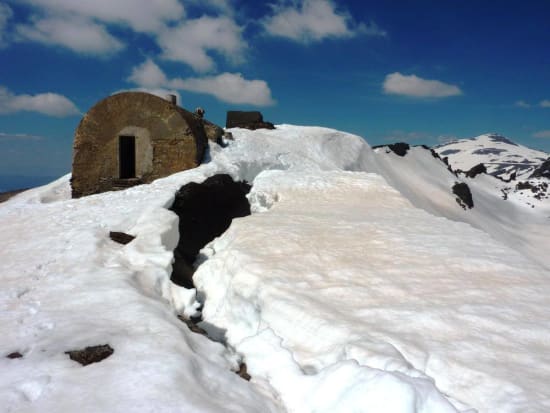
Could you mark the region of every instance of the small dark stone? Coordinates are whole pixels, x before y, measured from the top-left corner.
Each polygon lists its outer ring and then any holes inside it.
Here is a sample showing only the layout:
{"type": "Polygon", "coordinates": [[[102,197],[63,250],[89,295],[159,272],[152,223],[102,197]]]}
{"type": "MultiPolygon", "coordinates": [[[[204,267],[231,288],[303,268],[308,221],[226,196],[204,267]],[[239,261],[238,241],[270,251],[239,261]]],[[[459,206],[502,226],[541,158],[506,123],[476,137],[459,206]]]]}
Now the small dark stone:
{"type": "Polygon", "coordinates": [[[75,361],[79,363],[84,366],[94,363],[99,362],[109,357],[114,353],[114,349],[107,344],[101,345],[87,347],[81,350],[75,350],[64,352],[69,355],[71,360],[75,361]]]}
{"type": "Polygon", "coordinates": [[[115,242],[125,245],[135,239],[135,236],[130,235],[122,232],[115,232],[111,231],[108,236],[115,242]]]}
{"type": "Polygon", "coordinates": [[[471,209],[474,205],[472,195],[470,189],[466,183],[460,183],[456,182],[452,188],[452,192],[458,197],[456,199],[458,204],[465,209],[467,207],[471,209]]]}
{"type": "Polygon", "coordinates": [[[11,359],[23,358],[22,357],[24,356],[21,353],[16,351],[17,352],[13,352],[7,355],[6,358],[11,359]]]}
{"type": "Polygon", "coordinates": [[[239,367],[239,369],[236,373],[242,378],[247,381],[250,381],[251,377],[247,372],[247,367],[245,363],[241,363],[239,367]]]}
{"type": "Polygon", "coordinates": [[[482,163],[476,165],[466,172],[466,177],[473,178],[474,178],[478,175],[483,173],[487,173],[487,170],[484,164],[482,163]]]}

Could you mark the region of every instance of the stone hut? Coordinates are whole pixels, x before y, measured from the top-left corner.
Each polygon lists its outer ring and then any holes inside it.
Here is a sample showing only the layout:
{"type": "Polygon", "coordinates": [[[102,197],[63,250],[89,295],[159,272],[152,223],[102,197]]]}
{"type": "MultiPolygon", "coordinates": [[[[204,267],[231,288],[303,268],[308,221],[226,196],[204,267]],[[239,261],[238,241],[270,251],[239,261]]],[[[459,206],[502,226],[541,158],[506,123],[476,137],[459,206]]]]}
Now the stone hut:
{"type": "Polygon", "coordinates": [[[143,183],[148,183],[158,178],[198,166],[201,162],[208,144],[208,137],[215,141],[224,131],[217,126],[177,106],[175,95],[166,100],[151,94],[140,92],[124,92],[107,97],[91,108],[81,121],[75,133],[73,153],[72,180],[72,197],[78,197],[113,190],[121,189],[143,183]]]}
{"type": "Polygon", "coordinates": [[[242,128],[253,130],[265,128],[266,129],[275,129],[273,123],[264,121],[262,113],[258,111],[228,111],[226,121],[226,128],[233,128],[237,127],[242,128]]]}

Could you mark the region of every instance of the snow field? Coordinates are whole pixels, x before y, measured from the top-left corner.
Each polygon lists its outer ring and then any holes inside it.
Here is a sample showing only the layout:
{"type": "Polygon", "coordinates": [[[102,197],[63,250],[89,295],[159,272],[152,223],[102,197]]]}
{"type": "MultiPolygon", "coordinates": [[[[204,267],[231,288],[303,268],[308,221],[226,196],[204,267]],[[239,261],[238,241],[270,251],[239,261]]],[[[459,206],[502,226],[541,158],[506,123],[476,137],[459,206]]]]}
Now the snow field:
{"type": "Polygon", "coordinates": [[[204,169],[144,186],[73,200],[62,198],[60,187],[68,188],[68,177],[47,187],[28,191],[0,206],[1,241],[3,249],[0,326],[3,336],[0,346],[0,404],[5,412],[100,412],[157,411],[168,412],[199,411],[210,412],[229,411],[238,412],[278,411],[273,404],[233,372],[238,367],[239,357],[222,346],[192,332],[176,318],[173,307],[181,307],[186,299],[187,312],[192,313],[197,304],[188,298],[192,293],[170,283],[172,251],[177,242],[177,216],[164,208],[171,204],[175,190],[191,179],[204,180],[204,169]],[[101,362],[84,367],[71,360],[64,352],[100,344],[110,344],[115,354],[101,362]],[[136,235],[136,239],[124,247],[108,239],[109,230],[123,231],[136,235]],[[11,360],[3,356],[15,351],[22,352],[23,358],[11,360]]]}
{"type": "MultiPolygon", "coordinates": [[[[522,232],[520,241],[511,239],[512,227],[496,225],[523,218],[520,208],[500,209],[486,181],[473,186],[475,210],[461,211],[446,185],[455,178],[440,174],[440,161],[413,152],[397,161],[390,155],[375,154],[361,138],[325,128],[280,125],[273,131],[232,130],[235,139],[226,148],[212,147],[209,161],[195,169],[127,190],[69,200],[68,177],[36,190],[26,191],[0,206],[1,252],[0,331],[5,332],[0,347],[0,355],[21,350],[23,359],[0,358],[0,406],[11,412],[85,411],[238,412],[455,412],[545,412],[550,410],[550,397],[546,384],[550,376],[550,326],[547,320],[548,271],[536,263],[545,261],[528,230],[522,232]],[[234,220],[228,231],[203,249],[195,279],[198,295],[204,302],[202,327],[225,346],[192,333],[176,318],[174,313],[197,314],[196,292],[169,283],[173,247],[177,241],[177,216],[166,210],[180,186],[191,181],[200,182],[219,172],[254,183],[249,197],[254,215],[234,220]],[[69,359],[65,351],[108,342],[116,352],[102,362],[83,367],[69,359]],[[109,240],[108,231],[123,231],[138,237],[124,247],[109,240]],[[246,382],[233,373],[243,356],[253,380],[246,382]],[[491,225],[483,227],[470,217],[490,218],[491,225]],[[525,250],[509,248],[527,242],[525,250]]],[[[548,224],[538,214],[529,223],[540,226],[540,241],[548,224]]]]}

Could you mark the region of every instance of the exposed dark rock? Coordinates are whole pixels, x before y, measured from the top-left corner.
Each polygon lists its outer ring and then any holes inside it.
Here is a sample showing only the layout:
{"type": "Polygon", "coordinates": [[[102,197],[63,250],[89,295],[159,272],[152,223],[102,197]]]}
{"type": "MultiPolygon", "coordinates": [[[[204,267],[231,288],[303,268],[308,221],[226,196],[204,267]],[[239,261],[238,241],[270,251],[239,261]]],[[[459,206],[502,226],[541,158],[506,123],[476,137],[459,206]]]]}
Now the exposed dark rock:
{"type": "Polygon", "coordinates": [[[241,363],[239,367],[239,369],[236,373],[242,378],[247,381],[250,381],[251,377],[247,372],[247,367],[245,363],[241,363]]]}
{"type": "Polygon", "coordinates": [[[388,149],[392,151],[399,156],[400,156],[404,157],[407,153],[410,148],[410,145],[406,143],[402,142],[398,142],[393,144],[372,146],[372,149],[375,149],[385,147],[390,148],[388,149]]]}
{"type": "Polygon", "coordinates": [[[226,128],[233,128],[237,127],[242,128],[253,130],[264,128],[265,129],[275,129],[274,125],[269,122],[265,122],[263,119],[263,115],[258,111],[228,111],[226,121],[226,128]]]}
{"type": "Polygon", "coordinates": [[[550,179],[550,158],[545,161],[537,168],[535,170],[531,175],[529,178],[539,178],[543,177],[549,179],[550,179]]]}
{"type": "Polygon", "coordinates": [[[504,152],[508,152],[507,151],[506,149],[486,148],[482,148],[484,149],[478,149],[472,152],[473,154],[486,155],[488,154],[499,155],[504,152]]]}
{"type": "Polygon", "coordinates": [[[517,184],[515,189],[517,191],[530,190],[534,194],[534,198],[540,200],[549,198],[547,194],[549,186],[547,182],[539,182],[535,181],[534,183],[527,181],[522,181],[517,184]]]}
{"type": "Polygon", "coordinates": [[[470,189],[466,183],[460,183],[456,182],[452,188],[452,192],[457,196],[456,200],[459,205],[465,209],[467,207],[471,209],[474,205],[472,195],[470,189]]]}
{"type": "Polygon", "coordinates": [[[455,154],[461,152],[460,150],[456,149],[448,149],[443,151],[439,154],[444,155],[450,155],[455,154]]]}
{"type": "Polygon", "coordinates": [[[518,182],[516,186],[516,190],[530,190],[533,192],[538,192],[538,189],[528,181],[524,181],[522,182],[518,182]]]}
{"type": "Polygon", "coordinates": [[[403,157],[405,156],[410,148],[410,145],[406,143],[402,142],[398,142],[398,143],[388,145],[389,148],[396,154],[403,157]]]}
{"type": "Polygon", "coordinates": [[[117,243],[125,245],[129,243],[135,239],[135,236],[130,235],[122,232],[117,232],[111,231],[109,234],[110,239],[117,243]]]}
{"type": "Polygon", "coordinates": [[[15,359],[22,358],[23,356],[20,352],[16,351],[17,352],[13,352],[7,355],[6,358],[11,359],[15,359]]]}
{"type": "Polygon", "coordinates": [[[185,323],[190,330],[195,333],[208,337],[208,335],[206,331],[200,327],[192,320],[188,319],[181,315],[178,315],[178,319],[185,323]]]}
{"type": "Polygon", "coordinates": [[[75,361],[79,363],[84,366],[102,361],[110,356],[114,353],[114,349],[107,344],[101,345],[86,347],[86,349],[69,351],[64,353],[69,355],[71,360],[75,361]]]}
{"type": "Polygon", "coordinates": [[[487,170],[484,164],[482,163],[480,163],[471,168],[470,170],[466,172],[466,177],[473,178],[480,174],[485,173],[487,173],[487,170]]]}
{"type": "Polygon", "coordinates": [[[490,134],[489,137],[493,142],[499,142],[509,144],[514,146],[518,146],[517,144],[500,135],[496,134],[490,134]]]}
{"type": "Polygon", "coordinates": [[[246,196],[251,187],[245,182],[235,182],[228,174],[221,174],[210,177],[200,184],[193,182],[183,186],[176,194],[174,203],[171,208],[179,217],[179,228],[180,238],[174,254],[175,258],[174,270],[171,279],[175,284],[188,288],[193,288],[192,278],[193,264],[200,250],[210,241],[219,236],[229,228],[233,218],[250,215],[250,206],[246,196]]]}
{"type": "Polygon", "coordinates": [[[1,192],[0,195],[0,203],[7,201],[7,200],[16,195],[28,189],[19,189],[21,190],[16,190],[5,192],[1,192]]]}

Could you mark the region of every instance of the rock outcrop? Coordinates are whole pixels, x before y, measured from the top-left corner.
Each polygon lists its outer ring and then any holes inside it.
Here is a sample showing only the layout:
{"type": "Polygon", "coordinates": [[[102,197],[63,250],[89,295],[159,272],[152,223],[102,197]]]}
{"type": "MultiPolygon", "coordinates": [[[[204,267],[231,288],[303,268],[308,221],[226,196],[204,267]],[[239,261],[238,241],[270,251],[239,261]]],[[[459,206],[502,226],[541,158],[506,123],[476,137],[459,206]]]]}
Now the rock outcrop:
{"type": "Polygon", "coordinates": [[[452,188],[452,192],[457,196],[456,200],[459,205],[464,209],[470,209],[474,207],[473,198],[470,189],[467,184],[462,182],[460,183],[456,182],[452,188]]]}

